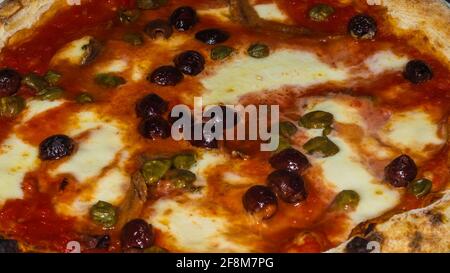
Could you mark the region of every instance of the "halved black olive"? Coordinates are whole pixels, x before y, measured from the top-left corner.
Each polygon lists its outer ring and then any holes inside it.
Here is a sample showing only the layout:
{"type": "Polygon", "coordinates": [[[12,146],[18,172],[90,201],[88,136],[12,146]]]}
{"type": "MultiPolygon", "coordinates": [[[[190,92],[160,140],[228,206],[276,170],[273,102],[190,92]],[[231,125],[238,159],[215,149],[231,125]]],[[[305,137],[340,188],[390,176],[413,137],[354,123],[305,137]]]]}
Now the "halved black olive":
{"type": "Polygon", "coordinates": [[[297,174],[286,170],[276,170],[269,175],[267,179],[269,187],[277,194],[279,198],[288,203],[298,203],[306,199],[307,195],[303,179],[297,174]]]}
{"type": "Polygon", "coordinates": [[[145,27],[144,31],[149,37],[153,39],[157,39],[158,37],[162,37],[166,39],[170,38],[173,32],[171,25],[165,20],[160,19],[156,19],[148,23],[145,27]]]}
{"type": "Polygon", "coordinates": [[[166,120],[159,116],[152,116],[150,117],[145,119],[140,122],[139,127],[139,131],[140,133],[143,137],[151,139],[162,138],[164,139],[169,137],[171,132],[169,123],[166,120]]]}
{"type": "Polygon", "coordinates": [[[156,94],[152,93],[147,95],[137,102],[135,110],[138,117],[145,118],[152,117],[150,116],[160,115],[166,112],[168,108],[168,102],[163,99],[159,96],[156,94]]]}
{"type": "Polygon", "coordinates": [[[18,243],[16,240],[12,240],[2,239],[0,236],[0,253],[18,253],[20,252],[19,248],[18,243]]]}
{"type": "Polygon", "coordinates": [[[245,210],[249,213],[253,215],[262,220],[270,219],[277,211],[278,207],[277,197],[276,196],[269,187],[257,185],[248,189],[244,195],[242,200],[245,210]]]}
{"type": "Polygon", "coordinates": [[[127,223],[122,229],[120,238],[121,242],[121,246],[125,249],[132,248],[144,249],[152,246],[154,241],[155,236],[153,230],[152,225],[141,219],[134,219],[127,223]]]}
{"type": "Polygon", "coordinates": [[[302,172],[307,169],[310,165],[309,161],[308,161],[307,157],[300,152],[292,148],[287,148],[276,154],[272,156],[269,160],[269,162],[273,168],[278,169],[282,169],[295,172],[302,172]]]}
{"type": "Polygon", "coordinates": [[[222,43],[228,40],[230,36],[229,33],[219,29],[213,28],[209,29],[206,29],[196,33],[195,38],[200,41],[206,44],[210,45],[214,45],[220,43],[222,43]]]}
{"type": "Polygon", "coordinates": [[[18,92],[19,89],[21,85],[21,82],[22,78],[18,72],[12,69],[5,68],[0,70],[0,97],[5,97],[13,95],[18,92]]]}
{"type": "Polygon", "coordinates": [[[196,11],[191,7],[187,6],[177,8],[170,17],[170,22],[173,27],[179,31],[186,31],[190,29],[198,22],[197,15],[196,11]]]}
{"type": "Polygon", "coordinates": [[[71,155],[75,147],[75,142],[69,137],[65,135],[55,135],[45,139],[45,140],[40,143],[39,150],[39,158],[42,160],[57,160],[71,155]]]}
{"type": "Polygon", "coordinates": [[[403,73],[404,77],[404,78],[413,83],[416,84],[422,83],[432,79],[433,75],[432,69],[423,61],[419,60],[413,60],[408,62],[403,73]]]}
{"type": "Polygon", "coordinates": [[[224,105],[219,105],[221,106],[212,106],[205,110],[205,114],[209,116],[210,114],[213,121],[217,126],[221,126],[224,130],[232,128],[238,124],[240,120],[239,117],[238,113],[233,109],[224,105]],[[232,123],[228,124],[227,121],[227,117],[228,115],[232,116],[232,123]],[[220,114],[216,114],[216,112],[221,112],[221,116],[220,114]]]}
{"type": "Polygon", "coordinates": [[[367,253],[371,252],[371,249],[368,248],[369,240],[366,239],[358,236],[356,237],[355,237],[349,242],[347,244],[345,248],[345,251],[348,253],[367,253]]]}
{"type": "Polygon", "coordinates": [[[214,149],[218,148],[218,140],[213,136],[209,134],[204,132],[203,129],[205,124],[193,124],[191,129],[192,137],[191,135],[191,140],[190,142],[192,146],[209,149],[214,149]],[[196,130],[202,130],[202,138],[198,140],[194,139],[194,131],[196,130]]]}
{"type": "Polygon", "coordinates": [[[385,167],[384,171],[385,175],[385,179],[389,182],[395,187],[406,187],[410,182],[414,180],[417,174],[417,167],[413,159],[406,155],[401,155],[395,159],[385,167]]]}
{"type": "Polygon", "coordinates": [[[175,57],[174,62],[175,65],[182,73],[193,76],[197,75],[203,71],[204,70],[205,60],[204,58],[199,52],[190,50],[191,51],[186,51],[180,54],[175,57]]]}
{"type": "Polygon", "coordinates": [[[180,70],[175,67],[171,66],[161,66],[155,70],[148,76],[147,80],[148,80],[153,83],[157,84],[161,86],[174,86],[183,80],[183,75],[180,71],[180,70]]]}
{"type": "Polygon", "coordinates": [[[377,24],[374,18],[364,14],[360,14],[351,18],[348,24],[348,30],[351,36],[352,36],[358,39],[370,39],[374,38],[377,32],[377,24]]]}

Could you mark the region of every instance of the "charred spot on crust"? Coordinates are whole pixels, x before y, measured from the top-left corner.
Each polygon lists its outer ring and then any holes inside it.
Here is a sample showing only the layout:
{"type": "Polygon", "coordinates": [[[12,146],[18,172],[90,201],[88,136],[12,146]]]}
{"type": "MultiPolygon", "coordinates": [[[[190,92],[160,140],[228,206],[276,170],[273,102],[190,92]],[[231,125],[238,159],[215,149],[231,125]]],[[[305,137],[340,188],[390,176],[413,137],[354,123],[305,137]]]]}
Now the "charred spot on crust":
{"type": "Polygon", "coordinates": [[[423,234],[418,231],[416,231],[413,236],[411,240],[408,245],[409,248],[413,251],[419,251],[421,247],[421,243],[423,242],[423,234]]]}
{"type": "Polygon", "coordinates": [[[431,224],[434,226],[438,226],[442,224],[444,224],[445,220],[445,215],[439,212],[435,212],[431,211],[427,213],[427,215],[431,224]]]}
{"type": "Polygon", "coordinates": [[[0,253],[19,253],[20,251],[18,243],[16,240],[12,240],[4,239],[1,237],[0,238],[0,253]]]}

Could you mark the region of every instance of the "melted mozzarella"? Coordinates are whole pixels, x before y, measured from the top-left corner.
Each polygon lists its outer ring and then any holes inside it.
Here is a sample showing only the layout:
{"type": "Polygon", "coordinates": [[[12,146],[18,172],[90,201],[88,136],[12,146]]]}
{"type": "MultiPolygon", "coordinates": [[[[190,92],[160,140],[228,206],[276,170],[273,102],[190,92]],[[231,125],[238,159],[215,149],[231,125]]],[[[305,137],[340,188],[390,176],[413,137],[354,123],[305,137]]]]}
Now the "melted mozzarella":
{"type": "Polygon", "coordinates": [[[360,126],[364,126],[365,122],[363,120],[361,116],[356,108],[351,106],[348,102],[342,100],[324,99],[319,99],[318,101],[316,97],[315,103],[309,105],[307,112],[318,111],[325,111],[333,114],[334,120],[341,123],[352,124],[356,124],[360,126]]]}
{"type": "Polygon", "coordinates": [[[71,64],[78,65],[80,64],[85,53],[85,51],[83,47],[89,44],[89,43],[92,38],[91,36],[86,36],[71,42],[66,45],[55,54],[51,61],[52,64],[60,63],[66,61],[64,62],[69,62],[71,64]]]}
{"type": "Polygon", "coordinates": [[[388,71],[393,71],[402,70],[405,66],[408,61],[408,58],[396,55],[389,50],[385,51],[381,51],[376,53],[370,57],[366,59],[365,64],[369,69],[369,71],[375,74],[379,74],[388,71]]]}
{"type": "Polygon", "coordinates": [[[275,90],[284,86],[291,86],[306,87],[322,83],[333,81],[342,81],[347,79],[348,75],[345,69],[341,69],[335,68],[323,62],[314,54],[305,51],[279,50],[262,59],[258,59],[245,55],[230,62],[222,65],[212,75],[201,80],[205,90],[203,94],[203,99],[205,104],[227,103],[236,103],[241,96],[253,92],[266,90],[271,91],[275,90]]]}
{"type": "Polygon", "coordinates": [[[267,4],[263,4],[255,5],[254,7],[259,16],[264,19],[274,21],[283,22],[287,20],[288,20],[288,16],[282,11],[279,8],[277,4],[273,3],[269,3],[267,4]]]}
{"type": "Polygon", "coordinates": [[[114,60],[107,63],[103,64],[102,64],[97,67],[97,71],[100,73],[117,73],[122,72],[126,70],[128,66],[128,64],[126,61],[122,60],[114,60]]]}
{"type": "Polygon", "coordinates": [[[64,100],[56,100],[52,101],[44,100],[28,100],[27,102],[27,106],[23,114],[23,116],[21,122],[26,122],[30,120],[34,117],[40,114],[57,107],[61,106],[64,102],[64,100]]]}
{"type": "Polygon", "coordinates": [[[201,154],[197,160],[197,163],[189,170],[196,174],[197,178],[196,185],[202,186],[206,186],[207,174],[208,170],[213,167],[223,163],[226,162],[226,158],[225,154],[219,152],[213,151],[206,151],[201,154]]]}

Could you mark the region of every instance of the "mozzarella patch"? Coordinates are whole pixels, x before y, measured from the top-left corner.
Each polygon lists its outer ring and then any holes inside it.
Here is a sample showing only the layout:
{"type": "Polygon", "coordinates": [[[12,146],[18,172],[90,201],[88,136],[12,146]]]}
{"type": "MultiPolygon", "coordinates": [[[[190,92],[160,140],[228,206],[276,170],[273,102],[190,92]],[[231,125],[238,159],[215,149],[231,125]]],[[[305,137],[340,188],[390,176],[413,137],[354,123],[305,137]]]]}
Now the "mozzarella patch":
{"type": "Polygon", "coordinates": [[[117,73],[122,72],[126,70],[128,66],[128,64],[126,61],[122,60],[114,60],[110,62],[105,64],[103,64],[98,66],[97,71],[100,73],[117,73]]]}
{"type": "Polygon", "coordinates": [[[22,123],[30,120],[34,117],[40,114],[57,107],[61,106],[64,102],[64,100],[56,100],[52,101],[44,100],[28,100],[27,102],[27,106],[23,114],[22,123]]]}
{"type": "Polygon", "coordinates": [[[405,66],[408,61],[408,58],[399,56],[388,50],[378,52],[367,59],[366,58],[365,64],[369,69],[369,71],[375,74],[379,74],[386,71],[393,71],[402,70],[405,66]]]}
{"type": "Polygon", "coordinates": [[[282,22],[287,21],[288,17],[284,12],[279,9],[277,4],[273,3],[269,3],[267,4],[263,4],[255,5],[254,7],[259,16],[264,19],[274,21],[282,22]]]}
{"type": "Polygon", "coordinates": [[[192,172],[196,174],[197,178],[196,185],[202,186],[206,186],[207,171],[212,167],[216,166],[225,162],[226,162],[226,157],[223,153],[212,151],[206,151],[201,154],[197,160],[197,163],[189,170],[192,172]]]}
{"type": "Polygon", "coordinates": [[[83,50],[83,47],[89,44],[89,43],[92,38],[91,36],[86,36],[71,42],[65,46],[55,54],[51,61],[52,64],[59,63],[65,61],[75,65],[79,65],[80,64],[85,53],[85,50],[83,50]]]}

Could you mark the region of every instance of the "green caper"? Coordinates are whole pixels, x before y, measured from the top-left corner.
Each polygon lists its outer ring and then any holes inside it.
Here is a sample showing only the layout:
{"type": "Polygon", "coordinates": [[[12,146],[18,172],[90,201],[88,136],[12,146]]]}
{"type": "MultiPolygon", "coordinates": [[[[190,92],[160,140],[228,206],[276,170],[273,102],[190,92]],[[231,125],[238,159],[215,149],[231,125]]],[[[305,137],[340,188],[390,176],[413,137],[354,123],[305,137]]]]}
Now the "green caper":
{"type": "Polygon", "coordinates": [[[250,56],[254,58],[264,58],[270,55],[270,50],[268,46],[264,44],[258,43],[257,43],[250,46],[247,51],[249,55],[250,56]]]}
{"type": "Polygon", "coordinates": [[[141,172],[147,184],[152,185],[150,184],[154,184],[160,180],[166,173],[170,168],[172,164],[172,161],[168,159],[153,159],[155,160],[150,160],[145,162],[141,168],[141,172]]]}
{"type": "Polygon", "coordinates": [[[169,171],[168,171],[165,177],[169,180],[171,181],[175,188],[181,189],[185,189],[192,190],[190,189],[194,187],[192,182],[195,182],[196,178],[195,174],[187,170],[179,169],[174,169],[169,171]]]}
{"type": "Polygon", "coordinates": [[[51,100],[56,100],[62,97],[64,90],[58,87],[48,87],[36,93],[37,97],[38,98],[41,100],[48,100],[53,101],[51,100]]]}
{"type": "Polygon", "coordinates": [[[139,19],[141,13],[140,10],[136,9],[131,9],[133,10],[120,10],[118,14],[118,17],[121,23],[126,24],[130,24],[138,20],[138,17],[139,19]]]}
{"type": "Polygon", "coordinates": [[[47,82],[48,83],[52,86],[53,86],[57,85],[60,80],[62,76],[62,75],[55,71],[49,70],[45,75],[44,77],[47,82]]]}
{"type": "Polygon", "coordinates": [[[90,212],[91,219],[96,222],[104,226],[105,227],[110,228],[114,226],[116,222],[117,218],[116,208],[114,206],[107,202],[103,201],[98,201],[96,204],[91,207],[90,212]]]}
{"type": "Polygon", "coordinates": [[[421,178],[413,181],[408,185],[408,189],[410,193],[411,193],[417,197],[422,197],[426,195],[431,191],[432,185],[432,181],[429,180],[425,178],[421,178]]]}
{"type": "Polygon", "coordinates": [[[136,3],[138,8],[141,9],[157,9],[167,4],[167,0],[137,0],[136,3]]]}
{"type": "Polygon", "coordinates": [[[45,78],[38,75],[34,73],[31,73],[24,76],[22,82],[25,85],[35,90],[36,91],[40,91],[48,87],[49,85],[45,78]]]}
{"type": "Polygon", "coordinates": [[[323,136],[319,136],[309,140],[303,145],[303,149],[305,149],[307,153],[311,155],[313,154],[317,154],[323,157],[328,157],[337,154],[339,151],[339,147],[328,138],[323,136]]]}
{"type": "Polygon", "coordinates": [[[123,42],[124,41],[134,46],[139,46],[143,44],[144,43],[144,39],[141,33],[132,33],[128,33],[124,34],[123,38],[123,42]]]}
{"type": "Polygon", "coordinates": [[[211,52],[210,56],[212,60],[222,60],[228,57],[233,53],[234,49],[228,46],[222,45],[221,45],[214,47],[211,51],[211,52]]]}
{"type": "Polygon", "coordinates": [[[326,4],[317,4],[310,9],[308,14],[311,20],[320,22],[327,21],[330,16],[335,12],[335,9],[332,7],[326,4]]]}
{"type": "Polygon", "coordinates": [[[149,248],[144,249],[144,253],[167,253],[170,252],[166,249],[161,247],[156,246],[152,246],[149,248]]]}
{"type": "Polygon", "coordinates": [[[9,97],[4,97],[0,98],[0,117],[7,118],[12,118],[18,115],[25,107],[25,101],[22,97],[16,96],[11,96],[9,97]]]}
{"type": "Polygon", "coordinates": [[[352,190],[343,190],[336,196],[332,204],[332,207],[336,209],[343,210],[353,210],[358,206],[360,199],[360,197],[358,193],[352,190]]]}
{"type": "Polygon", "coordinates": [[[331,126],[334,118],[332,114],[324,111],[315,111],[307,113],[300,118],[299,125],[304,127],[308,129],[321,129],[326,128],[331,126]]]}
{"type": "Polygon", "coordinates": [[[291,147],[289,140],[282,136],[280,136],[279,139],[279,143],[277,149],[273,152],[276,153],[280,152],[286,149],[291,147]]]}
{"type": "Polygon", "coordinates": [[[330,134],[331,134],[331,133],[333,129],[331,126],[327,126],[329,127],[325,127],[322,132],[322,136],[326,136],[330,134]]]}
{"type": "Polygon", "coordinates": [[[84,93],[81,93],[75,98],[76,102],[80,104],[84,104],[93,103],[94,101],[94,99],[92,95],[86,92],[82,92],[84,93]]]}
{"type": "Polygon", "coordinates": [[[290,137],[296,133],[297,132],[297,128],[293,123],[288,121],[283,121],[285,122],[281,122],[279,125],[280,134],[285,137],[290,137]]]}
{"type": "Polygon", "coordinates": [[[108,73],[100,73],[102,74],[97,74],[95,77],[95,81],[97,84],[107,88],[113,88],[126,83],[125,79],[119,76],[116,76],[112,74],[108,73]]]}
{"type": "Polygon", "coordinates": [[[174,167],[178,169],[190,169],[196,162],[196,158],[195,154],[191,153],[184,153],[174,157],[173,162],[174,167]]]}

